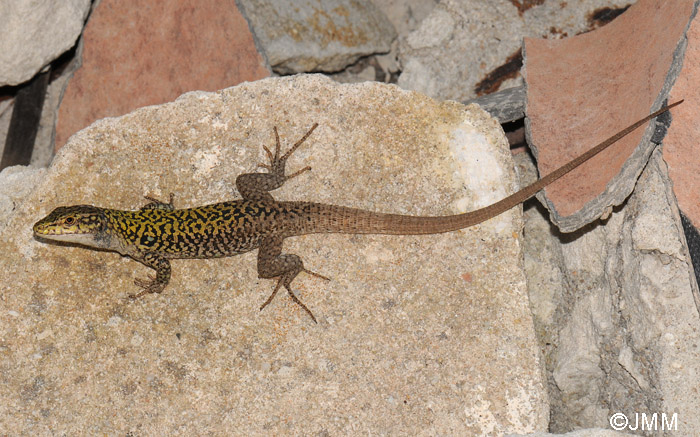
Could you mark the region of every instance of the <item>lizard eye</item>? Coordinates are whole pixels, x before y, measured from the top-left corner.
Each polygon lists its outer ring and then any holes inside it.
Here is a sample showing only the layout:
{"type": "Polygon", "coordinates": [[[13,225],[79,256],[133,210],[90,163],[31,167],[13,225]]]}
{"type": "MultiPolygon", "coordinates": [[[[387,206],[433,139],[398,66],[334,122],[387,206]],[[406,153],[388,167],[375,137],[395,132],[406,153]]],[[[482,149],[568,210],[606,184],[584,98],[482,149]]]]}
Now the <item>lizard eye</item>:
{"type": "Polygon", "coordinates": [[[74,223],[75,221],[74,217],[66,217],[64,221],[64,223],[70,225],[74,223]]]}

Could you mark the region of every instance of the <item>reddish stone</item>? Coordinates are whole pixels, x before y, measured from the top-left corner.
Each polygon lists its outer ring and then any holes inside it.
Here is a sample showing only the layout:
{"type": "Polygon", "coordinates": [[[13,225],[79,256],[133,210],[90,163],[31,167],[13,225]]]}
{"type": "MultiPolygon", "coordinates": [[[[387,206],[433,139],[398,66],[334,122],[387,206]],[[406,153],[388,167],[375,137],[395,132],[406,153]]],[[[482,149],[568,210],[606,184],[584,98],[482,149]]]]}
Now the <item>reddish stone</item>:
{"type": "Polygon", "coordinates": [[[238,10],[233,0],[206,2],[194,0],[156,0],[148,2],[129,0],[102,0],[91,16],[84,33],[84,47],[81,66],[70,81],[60,106],[56,134],[56,149],[60,148],[72,134],[100,118],[123,115],[139,107],[171,101],[187,91],[198,90],[212,91],[269,76],[262,57],[256,50],[247,23],[238,10]]]}
{"type": "MultiPolygon", "coordinates": [[[[611,23],[592,32],[561,40],[542,40],[526,39],[526,77],[528,92],[527,114],[530,120],[531,140],[536,146],[540,174],[546,174],[623,128],[647,114],[660,93],[672,61],[673,54],[682,36],[693,8],[693,0],[677,0],[671,4],[662,0],[641,0],[611,23]]],[[[616,177],[641,140],[643,129],[639,129],[547,188],[546,195],[555,204],[558,214],[565,217],[573,214],[605,190],[608,183],[616,177]]],[[[641,172],[645,160],[639,159],[637,173],[641,172]]]]}

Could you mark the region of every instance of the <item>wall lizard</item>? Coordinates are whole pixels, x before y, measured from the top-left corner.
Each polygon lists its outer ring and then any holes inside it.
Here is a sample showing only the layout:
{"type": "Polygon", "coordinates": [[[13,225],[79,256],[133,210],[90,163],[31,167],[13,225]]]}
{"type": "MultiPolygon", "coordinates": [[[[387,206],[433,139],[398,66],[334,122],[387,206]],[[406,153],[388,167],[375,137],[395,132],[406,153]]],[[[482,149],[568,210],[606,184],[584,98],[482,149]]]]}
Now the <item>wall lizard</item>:
{"type": "Polygon", "coordinates": [[[312,311],[292,292],[291,283],[301,271],[326,280],[324,276],[307,270],[298,255],[282,253],[283,240],[289,237],[317,233],[377,234],[410,235],[444,233],[472,226],[494,217],[529,199],[542,189],[650,120],[682,102],[682,100],[658,110],[626,128],[536,182],[497,202],[483,208],[457,215],[428,217],[380,213],[340,206],[300,201],[276,201],[269,192],[280,187],[287,181],[309,170],[308,166],[288,176],[285,172],[287,159],[314,131],[316,124],[284,154],[280,156],[280,141],[276,126],[274,130],[276,142],[274,153],[263,145],[270,164],[260,164],[267,172],[240,174],[235,183],[243,199],[186,209],[174,209],[172,193],[168,203],[146,196],[150,202],[137,211],[115,210],[88,205],[60,206],[33,226],[34,235],[39,238],[74,243],[84,246],[115,251],[151,267],[157,273],[147,280],[137,279],[133,282],[143,290],[129,297],[136,298],[148,293],[161,293],[168,283],[171,275],[170,259],[216,258],[235,255],[258,249],[257,266],[259,278],[278,279],[273,291],[260,310],[269,304],[283,285],[292,299],[316,321],[312,311]]]}

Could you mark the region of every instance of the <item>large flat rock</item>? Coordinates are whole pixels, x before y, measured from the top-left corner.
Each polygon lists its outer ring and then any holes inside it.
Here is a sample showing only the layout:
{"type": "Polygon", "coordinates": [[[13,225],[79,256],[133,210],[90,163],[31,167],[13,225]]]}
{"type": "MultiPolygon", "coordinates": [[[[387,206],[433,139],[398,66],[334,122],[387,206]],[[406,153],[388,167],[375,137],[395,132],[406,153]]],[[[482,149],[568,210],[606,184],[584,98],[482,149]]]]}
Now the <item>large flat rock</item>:
{"type": "Polygon", "coordinates": [[[474,209],[499,199],[516,188],[510,153],[498,123],[477,107],[433,100],[423,95],[383,84],[339,85],[317,75],[251,82],[215,93],[188,93],[172,103],[140,109],[122,117],[100,120],[71,138],[32,193],[16,207],[0,237],[4,247],[0,254],[0,428],[9,433],[189,435],[198,434],[357,434],[361,433],[478,435],[545,430],[548,417],[547,400],[521,265],[520,212],[517,208],[471,229],[432,236],[376,236],[312,235],[287,239],[284,251],[300,255],[308,268],[333,278],[329,283],[302,273],[293,284],[298,295],[316,314],[318,325],[283,293],[262,312],[258,309],[273,288],[273,281],[257,279],[255,252],[226,259],[173,261],[173,278],[163,294],[130,301],[125,297],[136,290],[133,279],[151,273],[145,266],[117,254],[41,242],[32,238],[31,225],[58,205],[89,203],[110,208],[135,209],[145,204],[144,194],[165,199],[173,191],[177,207],[195,206],[235,198],[234,179],[239,173],[253,171],[264,156],[261,146],[273,144],[272,126],[277,126],[286,147],[302,136],[315,121],[321,125],[289,161],[290,172],[309,164],[313,169],[273,193],[277,199],[318,201],[399,213],[441,215],[474,209]]]}

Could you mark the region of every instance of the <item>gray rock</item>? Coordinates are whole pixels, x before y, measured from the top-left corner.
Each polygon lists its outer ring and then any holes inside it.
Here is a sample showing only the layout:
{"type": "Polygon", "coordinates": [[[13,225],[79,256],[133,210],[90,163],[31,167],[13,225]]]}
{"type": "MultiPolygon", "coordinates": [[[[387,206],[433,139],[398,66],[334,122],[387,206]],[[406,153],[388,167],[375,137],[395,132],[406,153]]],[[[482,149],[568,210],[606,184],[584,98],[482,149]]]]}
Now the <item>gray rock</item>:
{"type": "Polygon", "coordinates": [[[525,114],[526,91],[524,87],[515,87],[506,89],[467,101],[465,104],[475,103],[478,104],[492,116],[496,118],[502,124],[518,120],[524,118],[525,114]]]}
{"type": "Polygon", "coordinates": [[[589,226],[572,234],[562,234],[546,222],[543,207],[527,209],[524,241],[529,293],[536,327],[547,368],[552,415],[549,430],[561,432],[581,427],[610,427],[609,420],[613,414],[624,414],[631,423],[626,432],[646,414],[649,421],[656,412],[656,428],[661,430],[663,415],[669,424],[675,418],[675,435],[690,435],[700,424],[696,414],[700,401],[695,394],[700,390],[700,383],[696,376],[700,370],[700,320],[694,298],[698,293],[677,210],[664,164],[657,150],[641,176],[631,197],[602,223],[589,226]]]}
{"type": "Polygon", "coordinates": [[[50,0],[13,0],[0,2],[0,28],[3,36],[0,40],[0,86],[20,84],[28,80],[48,64],[74,45],[81,32],[91,5],[91,0],[68,0],[57,2],[50,0]]]}
{"type": "Polygon", "coordinates": [[[355,62],[361,57],[372,54],[389,52],[396,33],[391,23],[381,11],[368,0],[337,0],[320,2],[311,0],[298,0],[281,2],[268,0],[237,0],[239,8],[248,21],[255,38],[257,46],[266,57],[273,70],[277,73],[282,74],[317,71],[336,72],[355,62]]]}
{"type": "MultiPolygon", "coordinates": [[[[47,88],[41,116],[30,162],[33,167],[47,167],[51,162],[54,156],[54,140],[56,119],[59,105],[67,83],[81,63],[82,41],[79,41],[76,50],[76,55],[70,62],[63,66],[60,72],[54,72],[47,88]]],[[[0,102],[0,157],[3,153],[14,106],[15,98],[0,102]]]]}
{"type": "Polygon", "coordinates": [[[373,2],[379,9],[383,11],[392,24],[399,35],[404,35],[416,29],[422,21],[434,8],[439,2],[439,0],[373,0],[373,2]]]}
{"type": "Polygon", "coordinates": [[[521,85],[522,81],[519,72],[521,63],[520,50],[523,37],[556,37],[576,34],[590,29],[594,25],[590,20],[591,11],[605,7],[625,7],[631,3],[625,0],[591,0],[568,2],[563,6],[560,0],[546,0],[541,4],[528,8],[519,9],[516,2],[508,0],[442,0],[420,24],[418,28],[406,37],[399,40],[399,52],[403,70],[398,82],[401,87],[423,92],[435,98],[465,101],[481,95],[521,85]]]}
{"type": "Polygon", "coordinates": [[[122,209],[140,208],[146,194],[165,199],[173,191],[177,207],[196,206],[237,197],[233,183],[238,173],[254,171],[265,156],[261,146],[273,143],[272,126],[278,126],[285,149],[317,122],[321,125],[289,161],[290,172],[309,164],[313,169],[273,193],[277,199],[302,199],[411,214],[437,215],[472,209],[498,200],[516,188],[510,153],[498,122],[477,107],[435,101],[423,95],[383,84],[340,85],[320,76],[298,76],[247,83],[214,93],[192,92],[169,104],[143,108],[121,117],[100,120],[72,137],[59,153],[43,179],[14,211],[0,235],[0,325],[1,423],[6,434],[36,434],[50,428],[53,433],[226,434],[260,435],[385,433],[389,434],[466,435],[524,433],[546,429],[549,410],[521,266],[520,211],[516,208],[492,220],[463,231],[431,236],[377,236],[311,235],[285,240],[285,252],[300,254],[308,268],[333,278],[329,283],[303,274],[293,283],[298,296],[317,314],[318,326],[282,293],[262,312],[258,311],[274,284],[257,278],[255,252],[225,259],[173,261],[173,280],[163,293],[132,302],[124,298],[135,290],[133,279],[151,273],[146,267],[115,254],[33,240],[30,225],[58,205],[87,203],[122,209]]]}

